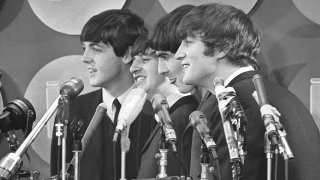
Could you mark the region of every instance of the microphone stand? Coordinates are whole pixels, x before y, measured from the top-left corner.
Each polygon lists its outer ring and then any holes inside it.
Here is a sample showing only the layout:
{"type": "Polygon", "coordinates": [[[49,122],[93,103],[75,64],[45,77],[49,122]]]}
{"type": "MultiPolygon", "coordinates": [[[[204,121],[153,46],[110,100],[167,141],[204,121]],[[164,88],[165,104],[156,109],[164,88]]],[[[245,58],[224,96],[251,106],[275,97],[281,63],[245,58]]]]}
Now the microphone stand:
{"type": "MultiPolygon", "coordinates": [[[[223,122],[223,126],[230,126],[231,134],[234,134],[234,144],[232,143],[228,143],[229,146],[229,144],[231,145],[232,144],[237,147],[231,147],[236,151],[231,157],[231,153],[230,155],[230,159],[232,170],[232,179],[235,180],[241,180],[242,178],[242,166],[244,161],[245,151],[243,150],[244,140],[245,135],[243,134],[245,131],[244,124],[242,127],[242,131],[243,131],[240,135],[239,130],[240,124],[240,120],[238,123],[236,118],[233,118],[234,115],[231,109],[233,108],[229,105],[228,110],[225,111],[225,115],[226,119],[224,123],[223,122]],[[238,145],[241,144],[241,147],[238,145]],[[234,122],[234,123],[231,122],[235,121],[234,122]]],[[[242,118],[237,118],[240,119],[242,118]]]]}
{"type": "Polygon", "coordinates": [[[200,180],[208,180],[209,178],[209,174],[210,170],[212,173],[212,169],[213,168],[209,167],[210,161],[210,155],[209,151],[206,146],[202,144],[201,149],[202,149],[202,153],[200,157],[201,160],[200,161],[201,169],[200,180]]]}
{"type": "Polygon", "coordinates": [[[267,180],[271,180],[271,176],[272,162],[273,154],[271,153],[274,153],[273,148],[271,146],[271,141],[269,140],[267,132],[265,132],[264,139],[264,150],[266,155],[267,163],[267,180]]]}
{"type": "Polygon", "coordinates": [[[61,166],[61,174],[62,180],[66,180],[66,146],[67,128],[65,127],[68,123],[69,115],[69,98],[66,97],[68,96],[61,96],[58,101],[57,115],[56,118],[57,118],[56,122],[57,122],[55,125],[57,130],[56,135],[58,139],[58,156],[57,154],[58,161],[57,166],[58,170],[57,175],[57,180],[60,180],[60,172],[59,174],[60,166],[60,159],[62,159],[61,166]],[[62,154],[60,154],[60,149],[62,149],[62,154]]]}
{"type": "Polygon", "coordinates": [[[80,180],[80,154],[82,150],[82,144],[81,139],[83,135],[83,134],[81,131],[83,127],[84,123],[85,122],[81,119],[72,121],[70,125],[70,128],[73,135],[74,140],[72,148],[74,153],[74,159],[73,157],[74,163],[74,180],[80,180]]]}
{"type": "Polygon", "coordinates": [[[158,159],[158,170],[159,174],[155,177],[160,178],[166,178],[167,176],[166,170],[167,162],[167,154],[169,150],[168,149],[168,143],[166,141],[165,132],[164,134],[163,128],[161,125],[161,138],[159,144],[159,152],[161,153],[156,153],[155,156],[156,159],[158,159]]]}

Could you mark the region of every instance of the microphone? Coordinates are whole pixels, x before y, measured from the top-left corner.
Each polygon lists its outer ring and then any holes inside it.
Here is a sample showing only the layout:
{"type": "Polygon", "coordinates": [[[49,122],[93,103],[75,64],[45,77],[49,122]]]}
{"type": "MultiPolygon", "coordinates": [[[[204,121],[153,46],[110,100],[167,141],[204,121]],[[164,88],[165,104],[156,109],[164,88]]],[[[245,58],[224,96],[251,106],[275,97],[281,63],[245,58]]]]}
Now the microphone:
{"type": "Polygon", "coordinates": [[[209,149],[212,154],[214,159],[217,159],[218,157],[217,153],[216,152],[216,145],[213,139],[210,135],[210,131],[207,125],[208,122],[204,114],[200,111],[195,111],[191,113],[189,117],[190,123],[193,127],[193,128],[197,130],[205,146],[209,149]]]}
{"type": "Polygon", "coordinates": [[[280,139],[281,145],[282,145],[286,154],[290,159],[294,157],[290,147],[286,139],[286,132],[283,126],[280,122],[279,120],[275,120],[274,115],[276,116],[280,114],[273,113],[271,113],[275,111],[278,113],[278,112],[275,108],[270,105],[268,99],[264,84],[263,79],[259,74],[255,74],[252,79],[254,83],[258,98],[258,104],[260,105],[260,109],[262,117],[266,130],[268,137],[271,141],[272,145],[279,145],[279,137],[280,139]]]}
{"type": "Polygon", "coordinates": [[[91,142],[92,138],[93,138],[93,134],[94,134],[98,126],[100,126],[104,116],[105,116],[107,109],[107,108],[106,104],[102,103],[101,103],[97,106],[96,111],[92,118],[88,127],[83,136],[81,141],[83,145],[83,153],[87,147],[89,142],[91,142]]]}
{"type": "MultiPolygon", "coordinates": [[[[272,115],[273,114],[265,113],[265,111],[261,111],[262,119],[263,119],[267,134],[269,139],[270,139],[273,146],[279,144],[279,135],[276,128],[275,123],[275,121],[272,115]]],[[[256,74],[257,75],[254,75],[252,81],[253,79],[254,84],[257,94],[258,99],[258,103],[261,109],[266,105],[270,104],[269,103],[265,89],[262,77],[258,74],[256,74]]]]}
{"type": "Polygon", "coordinates": [[[146,100],[147,95],[145,91],[143,89],[139,88],[133,88],[128,94],[125,98],[118,115],[118,121],[117,125],[115,129],[115,133],[113,138],[113,142],[116,142],[118,138],[118,135],[123,131],[127,129],[136,118],[138,116],[142,109],[146,100]]]}
{"type": "Polygon", "coordinates": [[[73,77],[69,80],[67,81],[62,84],[60,88],[60,95],[62,96],[66,96],[71,100],[75,99],[82,91],[84,89],[84,85],[81,79],[77,77],[73,77]]]}
{"type": "Polygon", "coordinates": [[[234,129],[231,124],[229,116],[230,112],[227,111],[229,111],[230,101],[231,100],[236,97],[235,96],[235,92],[234,88],[230,87],[224,87],[224,83],[223,79],[217,77],[214,81],[215,92],[218,102],[219,109],[221,116],[223,126],[226,140],[229,152],[230,157],[230,161],[232,164],[232,171],[233,177],[241,177],[241,170],[242,166],[240,157],[239,152],[237,141],[234,134],[234,129]]]}
{"type": "Polygon", "coordinates": [[[159,118],[162,125],[163,130],[166,138],[166,142],[169,142],[170,146],[171,144],[172,150],[173,152],[177,152],[177,149],[175,144],[177,140],[176,134],[172,124],[172,121],[168,111],[169,106],[168,105],[166,98],[161,94],[155,94],[152,98],[151,102],[153,107],[159,118]]]}
{"type": "Polygon", "coordinates": [[[22,129],[28,135],[32,128],[32,124],[36,118],[36,114],[34,108],[30,102],[26,99],[25,98],[21,98],[19,99],[15,99],[9,102],[3,110],[3,112],[0,116],[0,129],[5,135],[5,137],[9,145],[11,152],[15,151],[19,147],[19,143],[13,129],[17,130],[22,129]]]}
{"type": "Polygon", "coordinates": [[[63,130],[65,122],[62,120],[68,120],[69,118],[69,105],[68,107],[69,102],[77,97],[84,88],[84,85],[81,79],[77,77],[72,77],[71,79],[63,83],[60,88],[60,94],[58,102],[56,117],[56,124],[55,124],[57,132],[56,131],[56,136],[58,137],[62,137],[63,135],[63,130]]]}

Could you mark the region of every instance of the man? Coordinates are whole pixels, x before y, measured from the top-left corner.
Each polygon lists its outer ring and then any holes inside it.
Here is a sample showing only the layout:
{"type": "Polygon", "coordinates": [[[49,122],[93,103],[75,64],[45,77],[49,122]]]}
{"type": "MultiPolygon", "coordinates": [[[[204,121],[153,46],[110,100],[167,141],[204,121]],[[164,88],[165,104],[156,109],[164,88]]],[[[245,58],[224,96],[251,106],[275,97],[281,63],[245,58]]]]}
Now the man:
{"type": "MultiPolygon", "coordinates": [[[[163,74],[158,74],[158,59],[156,53],[156,51],[150,48],[150,43],[146,36],[141,36],[136,42],[133,48],[134,61],[130,69],[136,81],[136,84],[147,92],[147,99],[150,101],[155,94],[163,94],[166,98],[168,103],[170,116],[172,120],[173,127],[176,133],[177,139],[176,145],[177,149],[177,154],[173,153],[171,147],[167,155],[167,176],[180,176],[185,174],[185,172],[180,172],[184,169],[181,166],[180,161],[181,159],[184,167],[185,168],[189,169],[190,152],[191,144],[190,140],[185,141],[182,139],[184,131],[189,122],[188,117],[191,112],[195,110],[198,104],[195,98],[189,94],[181,94],[175,85],[163,74]]],[[[155,158],[155,154],[159,152],[161,137],[161,127],[159,123],[152,132],[143,148],[141,154],[141,165],[137,179],[154,178],[159,174],[158,169],[158,165],[157,161],[160,159],[155,158]]]]}
{"type": "MultiPolygon", "coordinates": [[[[86,64],[88,71],[90,85],[94,87],[101,87],[101,89],[78,97],[70,105],[70,120],[84,120],[84,129],[87,128],[98,104],[103,103],[107,105],[107,113],[93,134],[92,141],[88,143],[86,151],[82,153],[80,172],[81,179],[107,180],[120,179],[121,161],[120,155],[121,151],[119,142],[115,145],[112,140],[117,119],[117,114],[124,99],[133,86],[134,80],[129,70],[132,62],[131,51],[131,47],[138,36],[146,32],[142,18],[141,18],[127,10],[108,10],[92,17],[85,25],[81,33],[80,39],[84,50],[82,62],[86,64]]],[[[129,137],[131,144],[130,149],[126,156],[126,178],[131,179],[136,178],[140,162],[139,155],[141,149],[150,133],[154,127],[152,121],[153,117],[152,108],[149,103],[149,112],[146,106],[131,125],[129,137]]],[[[53,138],[52,144],[51,163],[51,174],[55,175],[57,172],[56,166],[57,162],[56,156],[57,152],[57,139],[53,138]]],[[[73,139],[69,128],[68,127],[67,146],[67,162],[70,162],[73,155],[71,150],[73,139]]]]}
{"type": "Polygon", "coordinates": [[[181,41],[177,34],[176,29],[183,15],[190,11],[194,6],[190,5],[184,5],[175,9],[171,12],[165,15],[159,19],[155,26],[151,39],[151,43],[152,48],[156,50],[159,59],[158,70],[160,74],[165,74],[169,78],[171,83],[177,86],[181,93],[187,93],[191,91],[195,87],[191,85],[187,85],[182,82],[183,73],[181,63],[176,60],[174,56],[181,42],[181,41]]]}
{"type": "MultiPolygon", "coordinates": [[[[189,84],[202,87],[211,91],[204,96],[199,108],[206,116],[210,124],[211,134],[217,145],[219,159],[222,178],[225,180],[232,179],[231,167],[229,155],[216,97],[211,93],[214,93],[214,86],[213,82],[216,77],[223,78],[225,86],[229,86],[234,88],[247,117],[247,154],[244,161],[244,166],[242,170],[242,179],[251,180],[259,180],[266,179],[267,164],[264,152],[264,136],[265,128],[260,113],[260,108],[252,96],[255,89],[252,79],[258,66],[256,58],[259,48],[260,40],[260,36],[247,15],[240,10],[228,5],[210,4],[205,4],[197,7],[188,12],[182,19],[178,28],[182,42],[176,54],[176,58],[180,60],[184,69],[183,83],[189,84]]],[[[266,89],[272,106],[276,107],[281,114],[280,120],[287,132],[287,138],[290,145],[295,156],[295,159],[289,163],[289,179],[315,179],[320,176],[319,166],[320,158],[317,154],[320,150],[320,140],[319,133],[312,117],[308,111],[298,99],[298,98],[288,91],[276,85],[266,81],[266,89]],[[313,138],[313,143],[308,139],[313,138]]],[[[194,134],[192,149],[191,174],[194,179],[198,179],[196,174],[200,172],[199,161],[199,150],[200,139],[194,134]]],[[[281,161],[278,171],[278,179],[284,179],[284,168],[281,161]]]]}

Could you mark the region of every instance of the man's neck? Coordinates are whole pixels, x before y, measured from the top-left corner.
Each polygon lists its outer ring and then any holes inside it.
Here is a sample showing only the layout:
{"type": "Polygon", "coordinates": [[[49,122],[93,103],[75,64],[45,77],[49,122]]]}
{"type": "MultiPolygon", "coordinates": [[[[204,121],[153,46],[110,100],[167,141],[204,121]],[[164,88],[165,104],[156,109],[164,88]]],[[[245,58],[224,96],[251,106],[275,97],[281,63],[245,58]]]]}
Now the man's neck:
{"type": "Polygon", "coordinates": [[[131,74],[129,76],[125,77],[125,75],[104,87],[101,87],[114,97],[116,98],[120,96],[124,93],[130,88],[131,88],[134,83],[134,80],[131,74]]]}

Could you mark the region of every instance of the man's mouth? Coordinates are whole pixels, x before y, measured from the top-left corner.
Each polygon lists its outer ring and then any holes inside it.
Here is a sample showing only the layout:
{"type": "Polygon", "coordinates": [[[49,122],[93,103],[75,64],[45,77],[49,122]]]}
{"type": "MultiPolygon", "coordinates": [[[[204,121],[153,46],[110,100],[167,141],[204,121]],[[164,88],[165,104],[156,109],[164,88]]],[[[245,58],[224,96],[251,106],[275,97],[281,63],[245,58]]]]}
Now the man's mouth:
{"type": "Polygon", "coordinates": [[[145,76],[141,75],[136,75],[135,77],[134,75],[134,79],[136,83],[136,84],[140,84],[147,78],[145,76]]]}

